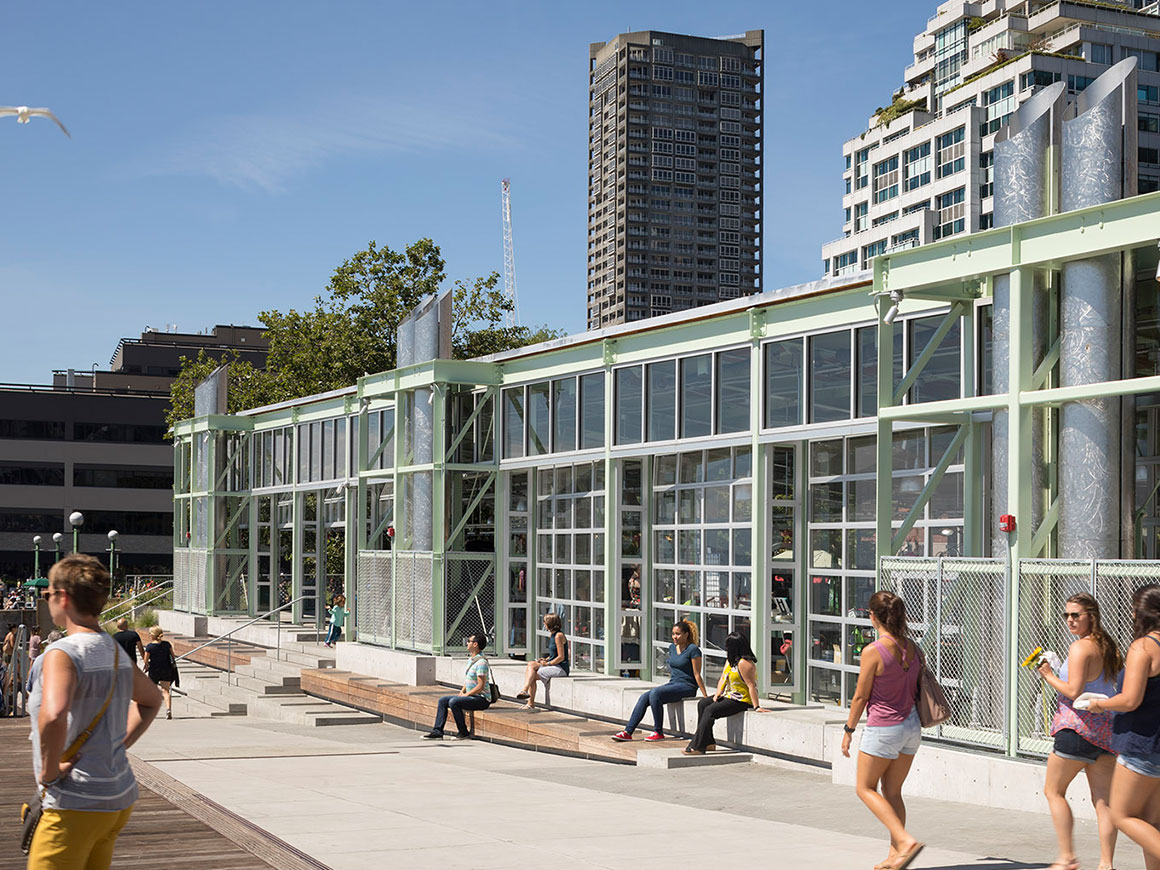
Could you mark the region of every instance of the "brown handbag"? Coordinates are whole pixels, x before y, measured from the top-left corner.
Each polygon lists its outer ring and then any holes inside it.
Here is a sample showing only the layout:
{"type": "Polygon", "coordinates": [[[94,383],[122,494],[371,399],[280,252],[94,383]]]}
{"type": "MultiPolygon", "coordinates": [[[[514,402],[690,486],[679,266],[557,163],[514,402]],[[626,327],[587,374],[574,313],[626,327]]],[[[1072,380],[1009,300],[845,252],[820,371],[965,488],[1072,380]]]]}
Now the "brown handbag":
{"type": "Polygon", "coordinates": [[[917,645],[921,670],[918,681],[916,703],[920,724],[925,728],[936,726],[950,719],[951,711],[944,690],[926,664],[925,655],[917,645]]]}

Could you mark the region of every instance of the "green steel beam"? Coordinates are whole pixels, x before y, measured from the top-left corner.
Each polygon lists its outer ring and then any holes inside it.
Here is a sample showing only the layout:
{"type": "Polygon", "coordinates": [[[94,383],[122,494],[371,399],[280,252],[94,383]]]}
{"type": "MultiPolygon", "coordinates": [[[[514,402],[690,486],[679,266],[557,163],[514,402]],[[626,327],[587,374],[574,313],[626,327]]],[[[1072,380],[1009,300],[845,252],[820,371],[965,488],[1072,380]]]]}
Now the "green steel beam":
{"type": "MultiPolygon", "coordinates": [[[[242,502],[234,513],[229,517],[225,526],[222,532],[217,538],[214,544],[214,548],[221,548],[225,546],[224,542],[232,529],[234,528],[244,511],[248,510],[250,500],[248,495],[242,495],[242,502]]],[[[228,493],[228,495],[238,496],[240,493],[228,493]]]]}
{"type": "Polygon", "coordinates": [[[463,531],[472,513],[476,509],[483,498],[494,486],[498,472],[492,471],[472,500],[446,541],[446,545],[449,550],[455,550],[454,543],[463,531]]]}
{"type": "Polygon", "coordinates": [[[475,408],[463,425],[457,434],[452,443],[448,448],[444,461],[450,462],[451,458],[462,442],[467,433],[471,431],[474,423],[480,415],[484,407],[491,399],[494,394],[494,388],[489,388],[482,401],[478,402],[475,408]]]}
{"type": "Polygon", "coordinates": [[[891,555],[896,555],[907,535],[913,527],[940,483],[954,455],[963,444],[967,436],[969,424],[960,426],[956,434],[933,470],[929,479],[904,519],[900,528],[891,538],[891,555]]]}
{"type": "Polygon", "coordinates": [[[1143,377],[1066,387],[1059,387],[1037,391],[1025,390],[1019,394],[1019,400],[1025,405],[1041,405],[1045,404],[1056,405],[1073,401],[1114,396],[1122,396],[1152,392],[1160,389],[1160,376],[1143,377]]]}
{"type": "Polygon", "coordinates": [[[890,404],[896,406],[902,404],[908,392],[926,366],[933,357],[944,339],[964,312],[965,308],[961,302],[956,302],[944,316],[935,332],[930,338],[921,353],[912,364],[893,394],[893,398],[890,404]]]}
{"type": "Polygon", "coordinates": [[[1036,369],[1032,379],[1032,388],[1039,391],[1044,385],[1050,376],[1055,366],[1059,359],[1061,350],[1061,338],[1057,336],[1044,358],[1036,369]]]}
{"type": "Polygon", "coordinates": [[[469,360],[442,360],[438,359],[358,378],[358,394],[360,398],[366,397],[371,398],[428,388],[435,384],[461,384],[477,386],[490,386],[502,383],[502,368],[498,364],[469,360]]]}
{"type": "Polygon", "coordinates": [[[1060,511],[1060,503],[1057,496],[1052,502],[1039,528],[1035,532],[1030,547],[1032,558],[1040,558],[1048,543],[1052,532],[1057,524],[1060,511]]]}
{"type": "Polygon", "coordinates": [[[929,402],[911,405],[880,407],[878,413],[879,420],[902,421],[912,420],[917,421],[946,417],[951,418],[956,415],[981,411],[989,411],[1005,407],[1008,403],[1006,397],[1001,395],[987,395],[983,396],[929,402]]]}

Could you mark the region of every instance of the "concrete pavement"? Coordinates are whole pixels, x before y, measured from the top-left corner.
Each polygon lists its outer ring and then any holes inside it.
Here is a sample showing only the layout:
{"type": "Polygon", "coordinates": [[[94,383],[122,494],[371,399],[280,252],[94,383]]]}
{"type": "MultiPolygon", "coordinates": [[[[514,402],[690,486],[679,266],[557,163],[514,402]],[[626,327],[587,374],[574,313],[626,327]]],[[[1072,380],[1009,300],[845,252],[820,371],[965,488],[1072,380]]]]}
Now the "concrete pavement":
{"type": "MultiPolygon", "coordinates": [[[[681,866],[796,866],[820,870],[868,869],[885,855],[885,834],[849,788],[831,784],[829,773],[799,766],[760,764],[666,771],[648,770],[529,752],[480,742],[422,741],[418,732],[386,725],[313,728],[239,718],[210,718],[206,707],[177,698],[174,721],[158,721],[133,751],[139,758],[337,870],[384,865],[418,869],[467,865],[484,870],[538,870],[547,864],[559,870],[619,870],[674,862],[681,866]]],[[[994,870],[1044,867],[1054,858],[1054,837],[1047,816],[931,800],[909,799],[909,827],[929,844],[915,868],[994,870]]],[[[1080,860],[1093,869],[1098,862],[1094,823],[1076,825],[1080,860]]],[[[1119,870],[1144,868],[1138,847],[1125,841],[1117,854],[1119,870]]]]}

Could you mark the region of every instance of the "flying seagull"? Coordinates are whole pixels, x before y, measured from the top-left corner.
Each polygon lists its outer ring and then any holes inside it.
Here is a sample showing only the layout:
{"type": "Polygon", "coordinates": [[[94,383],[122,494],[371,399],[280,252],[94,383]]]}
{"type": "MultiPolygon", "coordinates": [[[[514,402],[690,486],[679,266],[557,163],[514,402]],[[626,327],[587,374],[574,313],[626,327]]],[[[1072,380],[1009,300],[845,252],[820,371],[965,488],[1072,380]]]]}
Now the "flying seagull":
{"type": "Polygon", "coordinates": [[[0,117],[15,115],[19,124],[28,124],[32,116],[46,117],[55,122],[65,135],[71,139],[71,135],[60,120],[48,108],[30,108],[26,106],[15,107],[7,106],[0,106],[0,117]]]}

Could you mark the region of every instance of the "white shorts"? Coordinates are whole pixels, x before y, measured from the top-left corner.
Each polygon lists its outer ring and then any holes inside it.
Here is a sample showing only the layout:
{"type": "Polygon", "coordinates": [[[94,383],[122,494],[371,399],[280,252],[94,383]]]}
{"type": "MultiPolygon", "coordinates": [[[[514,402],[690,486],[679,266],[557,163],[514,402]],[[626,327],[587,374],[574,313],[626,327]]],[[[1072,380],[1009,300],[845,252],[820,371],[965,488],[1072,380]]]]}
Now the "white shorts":
{"type": "Polygon", "coordinates": [[[859,750],[869,755],[886,759],[896,759],[901,754],[912,755],[916,754],[921,743],[922,735],[917,709],[913,709],[903,723],[887,726],[865,726],[859,750]]]}
{"type": "Polygon", "coordinates": [[[566,673],[563,668],[557,665],[544,665],[539,668],[537,672],[538,679],[547,685],[552,678],[566,676],[566,673]]]}

